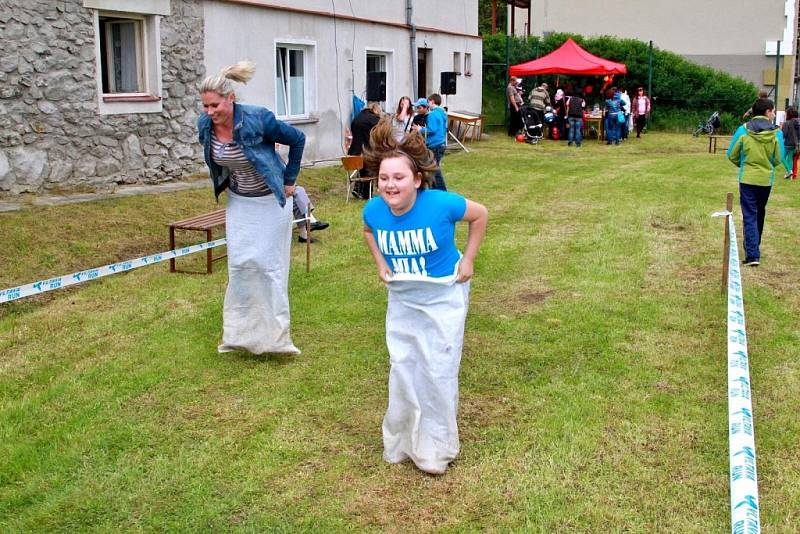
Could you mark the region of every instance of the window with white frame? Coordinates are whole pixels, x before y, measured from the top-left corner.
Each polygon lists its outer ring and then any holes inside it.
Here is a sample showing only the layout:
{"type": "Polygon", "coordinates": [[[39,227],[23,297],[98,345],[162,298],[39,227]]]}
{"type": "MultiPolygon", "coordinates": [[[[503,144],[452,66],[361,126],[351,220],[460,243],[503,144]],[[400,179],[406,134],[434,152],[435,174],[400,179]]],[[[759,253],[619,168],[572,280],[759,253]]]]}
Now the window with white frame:
{"type": "Polygon", "coordinates": [[[453,55],[453,71],[457,73],[457,74],[461,74],[462,73],[461,66],[461,53],[459,52],[454,52],[453,55]]]}
{"type": "Polygon", "coordinates": [[[170,14],[170,0],[82,0],[83,7],[92,10],[96,61],[96,83],[98,98],[98,111],[103,114],[149,113],[162,111],[161,45],[160,40],[160,18],[170,14]]]}
{"type": "Polygon", "coordinates": [[[463,72],[465,76],[472,76],[471,53],[465,53],[464,56],[464,70],[463,72]]]}
{"type": "Polygon", "coordinates": [[[278,44],[276,48],[276,114],[281,117],[292,118],[304,118],[309,116],[308,93],[308,70],[307,65],[309,53],[308,47],[278,44]]]}

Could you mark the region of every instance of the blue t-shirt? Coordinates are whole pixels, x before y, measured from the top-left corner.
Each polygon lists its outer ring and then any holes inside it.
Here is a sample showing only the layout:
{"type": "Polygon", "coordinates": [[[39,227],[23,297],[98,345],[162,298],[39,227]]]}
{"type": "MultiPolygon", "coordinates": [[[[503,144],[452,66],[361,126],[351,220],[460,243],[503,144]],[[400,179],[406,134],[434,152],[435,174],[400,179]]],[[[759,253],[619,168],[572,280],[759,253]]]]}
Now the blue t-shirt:
{"type": "Polygon", "coordinates": [[[400,216],[395,216],[381,197],[373,197],[364,207],[363,216],[364,224],[371,229],[376,242],[386,261],[393,273],[419,274],[425,276],[439,278],[452,275],[461,256],[455,244],[455,223],[463,218],[466,211],[466,199],[460,195],[440,190],[427,189],[418,191],[415,203],[408,212],[400,216]]]}

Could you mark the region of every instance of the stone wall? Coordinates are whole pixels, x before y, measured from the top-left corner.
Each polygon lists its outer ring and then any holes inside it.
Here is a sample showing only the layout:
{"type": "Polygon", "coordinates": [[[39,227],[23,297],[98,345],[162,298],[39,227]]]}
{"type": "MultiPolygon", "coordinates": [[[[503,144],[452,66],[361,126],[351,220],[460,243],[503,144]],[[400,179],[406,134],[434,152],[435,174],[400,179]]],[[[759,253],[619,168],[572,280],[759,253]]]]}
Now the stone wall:
{"type": "Polygon", "coordinates": [[[100,115],[98,111],[94,30],[92,10],[83,7],[81,0],[0,0],[0,194],[39,193],[55,189],[73,189],[80,186],[101,189],[124,183],[152,183],[166,181],[203,170],[202,153],[196,138],[196,121],[199,109],[198,88],[204,74],[203,47],[203,3],[192,0],[171,0],[171,15],[162,18],[160,22],[163,112],[116,115],[100,115]]]}

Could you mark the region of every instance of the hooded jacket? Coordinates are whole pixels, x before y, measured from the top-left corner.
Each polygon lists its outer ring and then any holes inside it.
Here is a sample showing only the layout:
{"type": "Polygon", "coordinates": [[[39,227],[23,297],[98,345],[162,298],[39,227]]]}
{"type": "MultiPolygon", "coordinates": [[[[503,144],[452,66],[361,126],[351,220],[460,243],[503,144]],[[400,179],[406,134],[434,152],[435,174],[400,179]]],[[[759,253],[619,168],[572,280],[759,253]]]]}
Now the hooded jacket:
{"type": "Polygon", "coordinates": [[[529,96],[529,100],[531,107],[537,110],[542,111],[551,103],[549,95],[547,91],[543,86],[539,86],[532,90],[529,96]]]}
{"type": "Polygon", "coordinates": [[[764,116],[757,116],[746,124],[739,127],[732,138],[726,155],[730,161],[739,167],[738,180],[742,183],[761,186],[772,186],[775,178],[775,167],[783,158],[783,135],[779,128],[764,116]]]}

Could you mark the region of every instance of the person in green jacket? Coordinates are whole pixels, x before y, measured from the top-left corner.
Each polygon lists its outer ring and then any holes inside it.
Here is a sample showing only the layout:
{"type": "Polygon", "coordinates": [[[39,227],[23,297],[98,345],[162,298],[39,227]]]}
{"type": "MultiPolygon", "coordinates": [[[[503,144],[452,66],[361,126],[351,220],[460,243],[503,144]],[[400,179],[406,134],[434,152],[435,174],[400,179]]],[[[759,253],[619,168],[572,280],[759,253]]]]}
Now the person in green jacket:
{"type": "Polygon", "coordinates": [[[766,207],[775,177],[775,168],[783,159],[783,136],[781,131],[773,122],[775,114],[772,100],[760,97],[753,105],[753,119],[737,129],[730,143],[727,153],[728,159],[740,168],[738,174],[740,199],[743,221],[744,245],[746,256],[743,264],[756,267],[760,262],[760,246],[766,212],[766,207]]]}

